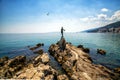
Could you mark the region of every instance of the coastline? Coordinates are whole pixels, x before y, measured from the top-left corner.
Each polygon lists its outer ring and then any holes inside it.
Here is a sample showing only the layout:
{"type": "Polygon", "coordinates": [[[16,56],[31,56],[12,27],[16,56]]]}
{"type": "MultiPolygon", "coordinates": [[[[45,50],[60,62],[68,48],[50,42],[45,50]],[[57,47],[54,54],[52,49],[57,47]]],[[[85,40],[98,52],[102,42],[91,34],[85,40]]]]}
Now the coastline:
{"type": "MultiPolygon", "coordinates": [[[[7,79],[42,79],[49,80],[47,79],[67,80],[71,79],[80,80],[78,79],[87,80],[105,79],[111,79],[116,80],[118,79],[120,75],[118,71],[117,70],[113,71],[99,64],[98,65],[93,63],[91,58],[88,53],[83,52],[82,50],[66,42],[66,47],[65,51],[61,52],[60,51],[58,44],[53,44],[49,47],[49,51],[50,53],[56,60],[62,69],[64,71],[60,72],[62,70],[56,70],[50,63],[51,58],[50,57],[49,55],[43,52],[39,52],[39,50],[35,53],[40,54],[32,59],[33,60],[27,61],[25,56],[18,56],[12,59],[6,59],[2,62],[6,64],[4,64],[2,69],[0,69],[1,74],[0,76],[1,80],[2,78],[7,79]],[[32,72],[34,72],[34,74],[28,74],[32,72]],[[16,59],[18,60],[17,62],[15,61],[16,59]],[[22,59],[22,63],[21,61],[22,59]],[[6,69],[7,67],[7,71],[6,69]]],[[[41,47],[40,45],[39,47],[41,47]]]]}

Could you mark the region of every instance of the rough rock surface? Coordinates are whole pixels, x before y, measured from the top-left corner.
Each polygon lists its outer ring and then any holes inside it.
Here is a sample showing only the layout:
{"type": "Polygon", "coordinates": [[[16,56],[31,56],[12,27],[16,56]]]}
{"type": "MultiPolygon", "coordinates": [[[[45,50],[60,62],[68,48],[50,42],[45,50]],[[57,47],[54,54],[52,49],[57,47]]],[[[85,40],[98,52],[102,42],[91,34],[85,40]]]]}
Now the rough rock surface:
{"type": "Polygon", "coordinates": [[[1,61],[4,62],[4,65],[1,65],[0,68],[0,78],[4,78],[4,79],[8,78],[12,78],[12,77],[17,71],[21,70],[24,65],[25,67],[26,57],[24,56],[18,56],[14,58],[9,60],[8,59],[7,57],[1,59],[1,61]],[[5,61],[3,61],[3,60],[4,60],[5,61]]]}
{"type": "Polygon", "coordinates": [[[50,59],[49,58],[48,54],[46,53],[43,54],[38,56],[33,60],[34,64],[43,63],[44,64],[48,63],[50,59]]]}
{"type": "Polygon", "coordinates": [[[49,61],[50,60],[48,54],[44,53],[45,54],[42,54],[38,56],[33,60],[35,62],[33,63],[28,64],[28,66],[26,67],[24,67],[24,69],[16,73],[14,77],[12,78],[15,79],[31,79],[46,80],[66,80],[69,78],[64,74],[62,74],[62,75],[58,73],[58,71],[54,69],[48,64],[47,64],[49,61]],[[63,75],[63,79],[60,79],[60,77],[62,77],[63,75]]]}
{"type": "Polygon", "coordinates": [[[66,44],[66,49],[64,51],[60,51],[59,46],[56,44],[52,44],[49,48],[49,50],[50,54],[54,56],[54,57],[62,66],[62,67],[66,72],[70,79],[75,80],[119,80],[120,76],[119,74],[113,72],[105,67],[101,65],[97,65],[92,63],[92,60],[88,54],[84,52],[80,49],[76,47],[71,45],[72,44],[66,44]]]}
{"type": "Polygon", "coordinates": [[[55,71],[51,66],[47,65],[41,63],[40,65],[39,63],[39,65],[35,67],[31,64],[29,64],[29,66],[25,68],[23,68],[25,69],[17,73],[16,74],[13,78],[16,79],[37,79],[42,80],[40,79],[47,80],[52,80],[56,77],[54,76],[58,76],[57,75],[56,69],[55,71]]]}
{"type": "Polygon", "coordinates": [[[46,53],[42,53],[44,54],[41,54],[36,57],[32,60],[27,62],[26,57],[24,56],[18,56],[12,59],[8,59],[8,57],[1,58],[0,61],[1,65],[0,66],[0,79],[31,79],[46,80],[68,80],[68,79],[67,75],[63,73],[59,73],[58,71],[51,67],[50,63],[49,65],[50,60],[48,54],[46,53]]]}

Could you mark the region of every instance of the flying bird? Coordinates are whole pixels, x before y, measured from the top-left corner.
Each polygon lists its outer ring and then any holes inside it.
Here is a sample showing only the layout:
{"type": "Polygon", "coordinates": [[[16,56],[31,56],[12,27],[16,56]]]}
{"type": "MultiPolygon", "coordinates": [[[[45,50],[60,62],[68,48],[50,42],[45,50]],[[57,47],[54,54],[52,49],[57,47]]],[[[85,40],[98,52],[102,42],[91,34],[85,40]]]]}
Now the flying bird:
{"type": "Polygon", "coordinates": [[[45,15],[49,16],[49,12],[45,15]]]}

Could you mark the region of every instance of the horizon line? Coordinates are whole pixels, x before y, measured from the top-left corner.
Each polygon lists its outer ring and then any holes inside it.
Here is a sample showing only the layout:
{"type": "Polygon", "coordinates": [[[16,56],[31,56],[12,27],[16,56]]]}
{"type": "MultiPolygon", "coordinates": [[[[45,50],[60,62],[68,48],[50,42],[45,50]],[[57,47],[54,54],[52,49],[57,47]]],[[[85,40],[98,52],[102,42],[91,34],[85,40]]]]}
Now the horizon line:
{"type": "MultiPolygon", "coordinates": [[[[4,32],[6,33],[0,33],[1,34],[38,34],[40,32],[34,33],[10,33],[4,32]]],[[[42,32],[39,34],[50,33],[61,33],[59,32],[42,32]]],[[[80,32],[63,32],[66,33],[83,33],[83,31],[78,31],[80,32]]]]}

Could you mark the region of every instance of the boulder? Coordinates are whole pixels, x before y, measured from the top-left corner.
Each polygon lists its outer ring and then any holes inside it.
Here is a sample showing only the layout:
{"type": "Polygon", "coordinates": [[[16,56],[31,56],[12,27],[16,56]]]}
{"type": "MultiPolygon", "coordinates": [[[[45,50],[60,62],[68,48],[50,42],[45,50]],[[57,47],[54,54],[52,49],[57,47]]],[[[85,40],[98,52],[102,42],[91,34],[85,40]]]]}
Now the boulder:
{"type": "Polygon", "coordinates": [[[43,46],[44,46],[44,43],[40,44],[43,46]]]}
{"type": "Polygon", "coordinates": [[[43,54],[38,56],[34,59],[34,64],[43,63],[44,64],[48,63],[50,59],[49,58],[48,54],[46,53],[43,54]]]}
{"type": "Polygon", "coordinates": [[[97,53],[102,54],[100,55],[105,55],[106,53],[106,51],[102,49],[97,49],[97,53]]]}
{"type": "Polygon", "coordinates": [[[41,47],[42,45],[43,44],[39,43],[35,45],[38,47],[41,47]]]}

